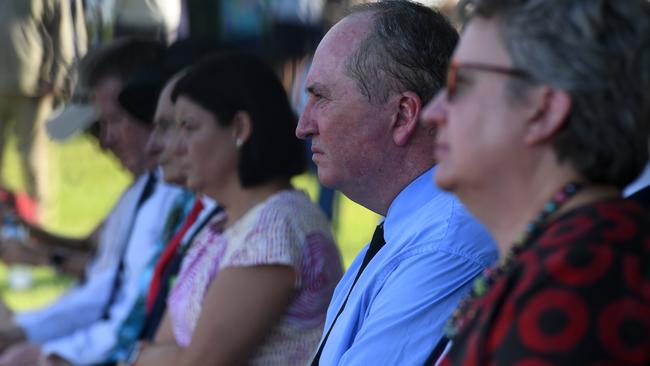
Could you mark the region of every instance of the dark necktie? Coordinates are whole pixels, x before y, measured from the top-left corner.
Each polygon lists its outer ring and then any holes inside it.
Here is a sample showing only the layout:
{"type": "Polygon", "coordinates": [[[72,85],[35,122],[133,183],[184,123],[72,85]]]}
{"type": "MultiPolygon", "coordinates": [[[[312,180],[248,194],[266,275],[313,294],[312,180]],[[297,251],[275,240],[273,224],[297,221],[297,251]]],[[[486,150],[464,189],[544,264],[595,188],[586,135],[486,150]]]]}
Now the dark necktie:
{"type": "Polygon", "coordinates": [[[319,365],[319,362],[322,352],[330,334],[337,320],[342,313],[346,305],[351,293],[361,274],[372,259],[385,244],[383,222],[378,225],[374,233],[368,249],[364,257],[360,267],[349,291],[336,316],[332,322],[318,349],[318,350],[311,364],[313,366],[319,365]]]}
{"type": "Polygon", "coordinates": [[[434,366],[439,359],[443,354],[450,340],[447,336],[443,335],[425,362],[425,366],[434,366]]]}

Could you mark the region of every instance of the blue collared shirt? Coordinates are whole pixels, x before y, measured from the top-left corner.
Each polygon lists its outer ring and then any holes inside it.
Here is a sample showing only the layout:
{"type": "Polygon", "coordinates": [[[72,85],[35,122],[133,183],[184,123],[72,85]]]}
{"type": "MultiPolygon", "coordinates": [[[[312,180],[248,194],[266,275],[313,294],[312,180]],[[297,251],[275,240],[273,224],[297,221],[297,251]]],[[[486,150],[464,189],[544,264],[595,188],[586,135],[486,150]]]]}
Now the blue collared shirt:
{"type": "MultiPolygon", "coordinates": [[[[422,365],[435,345],[442,336],[445,323],[469,288],[474,278],[498,259],[498,251],[490,235],[465,209],[456,197],[437,188],[432,179],[434,168],[423,174],[406,187],[391,204],[384,222],[385,245],[367,266],[351,293],[345,309],[335,324],[320,358],[320,365],[422,365]]],[[[368,247],[366,246],[357,257],[336,288],[327,315],[325,330],[329,329],[332,322],[349,291],[368,247]]]]}

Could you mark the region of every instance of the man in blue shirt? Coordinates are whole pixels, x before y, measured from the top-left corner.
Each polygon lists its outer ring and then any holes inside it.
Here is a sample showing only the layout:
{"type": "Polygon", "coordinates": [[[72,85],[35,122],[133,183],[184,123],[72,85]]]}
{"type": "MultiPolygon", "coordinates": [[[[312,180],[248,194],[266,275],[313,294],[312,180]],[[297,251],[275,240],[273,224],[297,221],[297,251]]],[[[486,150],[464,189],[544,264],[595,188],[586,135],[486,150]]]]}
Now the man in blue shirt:
{"type": "Polygon", "coordinates": [[[497,250],[489,235],[466,211],[455,197],[438,189],[432,180],[435,129],[425,127],[417,122],[421,108],[444,84],[443,77],[458,37],[457,33],[444,16],[429,8],[407,1],[386,1],[359,6],[329,31],[318,47],[306,84],[309,97],[296,132],[298,137],[312,140],[312,159],[317,165],[319,178],[324,185],[342,191],[347,197],[385,217],[370,245],[361,252],[337,287],[328,311],[324,334],[313,364],[333,365],[421,365],[442,337],[444,324],[477,275],[497,259],[497,250]]]}

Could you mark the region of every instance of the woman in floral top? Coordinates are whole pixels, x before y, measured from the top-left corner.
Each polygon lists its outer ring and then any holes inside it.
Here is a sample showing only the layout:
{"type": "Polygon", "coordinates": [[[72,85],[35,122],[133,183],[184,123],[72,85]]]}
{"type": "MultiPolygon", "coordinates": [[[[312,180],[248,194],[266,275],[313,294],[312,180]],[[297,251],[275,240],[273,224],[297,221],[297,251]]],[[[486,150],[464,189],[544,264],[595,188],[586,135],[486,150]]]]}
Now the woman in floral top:
{"type": "Polygon", "coordinates": [[[176,121],[181,130],[179,149],[187,169],[189,187],[218,201],[225,211],[211,220],[209,227],[188,251],[168,300],[169,310],[154,344],[143,348],[137,365],[231,365],[246,364],[269,365],[304,365],[309,359],[320,338],[329,300],[342,272],[339,256],[326,218],[304,193],[294,190],[288,180],[305,169],[305,156],[301,143],[294,137],[295,121],[284,90],[271,69],[255,58],[237,53],[229,53],[212,57],[191,68],[178,82],[172,95],[176,110],[176,121]]]}

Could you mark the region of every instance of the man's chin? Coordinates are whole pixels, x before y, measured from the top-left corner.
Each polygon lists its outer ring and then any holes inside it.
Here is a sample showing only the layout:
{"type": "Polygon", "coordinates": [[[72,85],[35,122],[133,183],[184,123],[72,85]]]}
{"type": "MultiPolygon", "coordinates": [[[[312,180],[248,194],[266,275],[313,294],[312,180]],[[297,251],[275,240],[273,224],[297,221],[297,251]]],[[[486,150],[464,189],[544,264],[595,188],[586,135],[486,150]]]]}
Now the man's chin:
{"type": "Polygon", "coordinates": [[[200,194],[205,194],[205,193],[202,188],[204,188],[200,182],[199,180],[188,177],[185,182],[184,186],[193,192],[200,194]]]}
{"type": "Polygon", "coordinates": [[[170,174],[166,173],[163,169],[163,179],[166,183],[185,187],[187,181],[186,177],[179,175],[170,174]]]}
{"type": "Polygon", "coordinates": [[[332,189],[338,189],[340,185],[339,180],[331,174],[327,174],[324,170],[319,168],[318,171],[318,178],[322,186],[332,189]]]}

